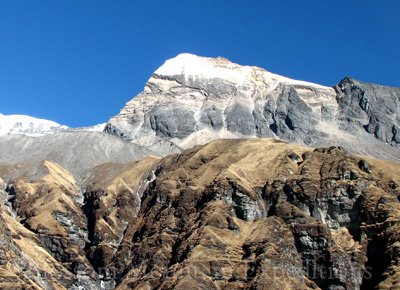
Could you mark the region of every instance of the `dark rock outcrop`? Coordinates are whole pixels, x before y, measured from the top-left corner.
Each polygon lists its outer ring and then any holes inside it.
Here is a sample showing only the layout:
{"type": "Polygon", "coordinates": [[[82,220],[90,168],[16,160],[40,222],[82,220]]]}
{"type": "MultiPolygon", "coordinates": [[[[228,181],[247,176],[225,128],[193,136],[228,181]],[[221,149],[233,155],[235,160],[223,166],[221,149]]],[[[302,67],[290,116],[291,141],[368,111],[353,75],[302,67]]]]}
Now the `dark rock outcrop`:
{"type": "Polygon", "coordinates": [[[343,129],[351,131],[355,128],[362,128],[369,133],[374,135],[377,139],[394,146],[400,144],[400,88],[394,88],[365,83],[349,78],[344,78],[335,88],[338,94],[337,99],[340,109],[339,117],[343,122],[343,129]]]}
{"type": "Polygon", "coordinates": [[[174,137],[181,138],[186,137],[195,131],[195,126],[196,122],[193,116],[195,113],[188,108],[181,106],[176,106],[173,104],[169,104],[171,105],[167,105],[154,108],[154,110],[150,111],[149,116],[150,126],[152,130],[156,131],[158,135],[174,138],[174,137]]]}

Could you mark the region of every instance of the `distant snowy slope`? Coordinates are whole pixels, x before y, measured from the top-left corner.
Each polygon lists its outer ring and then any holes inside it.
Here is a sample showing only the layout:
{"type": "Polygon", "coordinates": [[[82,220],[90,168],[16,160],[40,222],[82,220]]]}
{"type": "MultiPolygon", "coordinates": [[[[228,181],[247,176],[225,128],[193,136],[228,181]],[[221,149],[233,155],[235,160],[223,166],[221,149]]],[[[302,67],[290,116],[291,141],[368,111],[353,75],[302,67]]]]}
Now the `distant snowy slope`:
{"type": "Polygon", "coordinates": [[[0,135],[13,134],[22,134],[30,136],[41,136],[49,134],[53,134],[62,130],[68,129],[68,127],[64,126],[52,121],[43,119],[35,118],[30,116],[22,115],[6,115],[0,114],[0,135]]]}
{"type": "Polygon", "coordinates": [[[61,125],[53,121],[42,119],[37,118],[25,115],[4,115],[0,113],[0,136],[11,134],[28,135],[26,136],[36,137],[63,132],[101,132],[104,130],[106,123],[99,124],[92,126],[73,128],[63,125],[61,125]]]}

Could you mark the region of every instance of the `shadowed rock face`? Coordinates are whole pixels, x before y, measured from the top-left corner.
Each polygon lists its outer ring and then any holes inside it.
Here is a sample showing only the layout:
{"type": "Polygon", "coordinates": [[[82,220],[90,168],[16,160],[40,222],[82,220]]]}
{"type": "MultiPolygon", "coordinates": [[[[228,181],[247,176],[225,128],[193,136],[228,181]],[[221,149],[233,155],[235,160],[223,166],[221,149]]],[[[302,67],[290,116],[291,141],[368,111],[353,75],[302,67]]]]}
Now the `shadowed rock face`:
{"type": "Polygon", "coordinates": [[[400,144],[400,89],[381,86],[373,84],[369,84],[354,80],[355,79],[346,78],[335,88],[338,93],[337,98],[340,109],[340,117],[347,126],[345,129],[350,131],[356,128],[363,128],[369,133],[374,135],[377,139],[394,146],[400,144]]]}
{"type": "Polygon", "coordinates": [[[270,73],[260,68],[237,65],[223,58],[205,58],[187,54],[182,54],[169,60],[155,72],[146,84],[143,92],[127,103],[118,115],[110,119],[105,128],[105,132],[122,137],[137,144],[145,146],[157,153],[163,155],[222,138],[261,137],[271,137],[315,147],[339,145],[354,153],[367,155],[382,159],[400,160],[400,89],[369,84],[346,78],[333,88],[294,80],[270,73]]]}
{"type": "Polygon", "coordinates": [[[182,138],[186,137],[195,131],[195,125],[194,112],[189,108],[181,106],[176,106],[173,104],[161,106],[154,108],[149,114],[150,127],[160,136],[168,137],[172,138],[176,137],[178,138],[182,138]]]}
{"type": "Polygon", "coordinates": [[[0,285],[6,289],[28,284],[39,289],[67,288],[74,289],[83,284],[87,289],[199,289],[396,289],[399,285],[399,257],[400,167],[396,163],[352,156],[339,147],[315,149],[293,145],[270,139],[237,139],[233,140],[220,140],[160,159],[154,157],[124,164],[105,163],[88,171],[82,181],[83,188],[78,188],[73,177],[58,165],[48,162],[34,175],[25,175],[14,181],[4,177],[1,182],[0,231],[1,235],[0,268],[1,276],[0,285]]]}

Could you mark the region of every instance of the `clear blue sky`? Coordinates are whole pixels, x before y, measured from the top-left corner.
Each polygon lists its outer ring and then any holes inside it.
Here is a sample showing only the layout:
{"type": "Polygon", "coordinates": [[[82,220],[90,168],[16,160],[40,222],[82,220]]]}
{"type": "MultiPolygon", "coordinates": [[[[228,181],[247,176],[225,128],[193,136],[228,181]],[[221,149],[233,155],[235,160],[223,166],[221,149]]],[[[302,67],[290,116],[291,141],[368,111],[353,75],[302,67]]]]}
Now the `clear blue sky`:
{"type": "Polygon", "coordinates": [[[158,1],[112,0],[107,1],[71,0],[0,0],[0,112],[4,114],[25,114],[48,119],[71,126],[82,126],[104,122],[119,112],[126,102],[142,90],[145,83],[155,69],[167,59],[185,51],[204,56],[223,56],[237,63],[262,67],[272,72],[294,78],[332,86],[348,75],[361,80],[400,87],[400,1],[350,0],[289,1],[247,0],[158,1]]]}

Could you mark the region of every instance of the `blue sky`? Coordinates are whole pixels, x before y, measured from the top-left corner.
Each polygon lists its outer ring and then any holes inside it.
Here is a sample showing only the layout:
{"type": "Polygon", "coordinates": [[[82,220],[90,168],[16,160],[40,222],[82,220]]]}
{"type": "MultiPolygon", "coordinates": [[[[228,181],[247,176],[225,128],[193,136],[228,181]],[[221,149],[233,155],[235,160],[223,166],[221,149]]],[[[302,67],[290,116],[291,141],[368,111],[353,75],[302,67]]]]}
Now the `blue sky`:
{"type": "Polygon", "coordinates": [[[241,64],[260,66],[272,72],[294,78],[332,86],[338,83],[344,76],[351,76],[360,80],[400,87],[400,1],[375,1],[311,0],[271,1],[206,0],[198,1],[182,0],[156,1],[112,0],[106,1],[74,0],[42,1],[0,0],[0,112],[4,114],[25,114],[48,119],[71,126],[84,126],[104,122],[119,112],[126,102],[142,90],[145,83],[151,75],[165,60],[183,52],[188,52],[204,56],[222,56],[241,64]]]}

